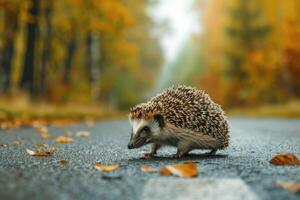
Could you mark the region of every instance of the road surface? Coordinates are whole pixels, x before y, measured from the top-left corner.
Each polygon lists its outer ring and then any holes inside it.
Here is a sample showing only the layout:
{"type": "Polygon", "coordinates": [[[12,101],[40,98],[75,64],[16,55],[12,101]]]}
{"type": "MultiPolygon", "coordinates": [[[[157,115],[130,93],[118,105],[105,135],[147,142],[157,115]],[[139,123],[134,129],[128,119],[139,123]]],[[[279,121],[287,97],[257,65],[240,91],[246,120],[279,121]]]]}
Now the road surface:
{"type": "Polygon", "coordinates": [[[167,158],[177,150],[173,148],[166,148],[159,151],[159,158],[143,159],[141,151],[148,150],[149,146],[135,150],[127,150],[127,144],[129,139],[130,129],[127,121],[98,122],[92,127],[88,127],[83,124],[65,127],[49,127],[49,132],[56,136],[64,135],[65,130],[73,131],[86,130],[91,132],[90,137],[74,137],[74,143],[54,144],[52,139],[42,139],[34,128],[23,128],[8,130],[0,130],[0,144],[10,144],[14,141],[18,140],[24,143],[0,148],[0,199],[103,199],[119,199],[126,200],[145,199],[149,200],[156,199],[253,199],[280,199],[284,200],[300,198],[300,194],[291,193],[275,186],[277,181],[300,181],[300,166],[271,166],[268,161],[276,154],[283,152],[290,152],[300,156],[300,120],[256,119],[235,118],[230,120],[231,132],[231,143],[228,149],[217,152],[217,156],[206,157],[199,155],[205,151],[192,151],[193,155],[180,159],[167,158]],[[140,166],[144,164],[156,167],[168,164],[180,163],[189,160],[196,160],[200,174],[197,178],[190,179],[173,177],[163,177],[158,174],[149,174],[140,171],[140,166]],[[57,148],[53,155],[46,157],[36,157],[26,154],[26,148],[33,149],[36,143],[46,143],[57,148]],[[122,167],[115,172],[103,173],[94,169],[93,164],[98,162],[105,164],[120,163],[122,167]],[[59,164],[58,161],[64,159],[70,162],[65,165],[59,164]]]}

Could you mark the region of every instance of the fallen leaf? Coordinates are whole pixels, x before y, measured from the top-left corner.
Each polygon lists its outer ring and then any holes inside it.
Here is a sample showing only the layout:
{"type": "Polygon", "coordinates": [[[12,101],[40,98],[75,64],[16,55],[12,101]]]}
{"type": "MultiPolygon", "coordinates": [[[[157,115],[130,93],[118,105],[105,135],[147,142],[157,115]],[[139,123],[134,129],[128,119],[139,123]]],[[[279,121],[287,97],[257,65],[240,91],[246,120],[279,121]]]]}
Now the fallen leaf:
{"type": "Polygon", "coordinates": [[[153,173],[158,172],[161,170],[158,168],[153,168],[146,165],[142,165],[140,168],[142,172],[149,173],[153,173]]]}
{"type": "Polygon", "coordinates": [[[294,154],[290,153],[285,153],[283,154],[279,154],[273,157],[269,162],[274,165],[300,165],[300,161],[294,154]]]}
{"type": "Polygon", "coordinates": [[[65,129],[64,134],[68,136],[72,136],[73,134],[70,130],[66,130],[65,129]]]}
{"type": "Polygon", "coordinates": [[[34,151],[27,149],[26,150],[29,155],[36,156],[50,156],[51,154],[51,152],[49,151],[34,151]]]}
{"type": "Polygon", "coordinates": [[[197,165],[193,162],[190,161],[182,164],[168,165],[167,165],[162,168],[160,172],[160,174],[166,176],[175,175],[181,177],[193,177],[198,176],[198,172],[197,165]]]}
{"type": "Polygon", "coordinates": [[[48,132],[48,128],[45,126],[38,126],[34,128],[40,133],[47,133],[48,132]]]}
{"type": "Polygon", "coordinates": [[[22,141],[16,140],[12,142],[11,145],[19,145],[23,143],[22,141]]]}
{"type": "Polygon", "coordinates": [[[37,144],[33,147],[38,148],[47,148],[48,146],[49,145],[42,143],[38,143],[40,144],[37,144]]]}
{"type": "Polygon", "coordinates": [[[290,192],[295,192],[300,193],[300,182],[281,182],[277,183],[277,185],[278,186],[290,192]]]}
{"type": "Polygon", "coordinates": [[[39,135],[44,139],[54,138],[53,137],[53,135],[47,132],[44,132],[39,135]]]}
{"type": "Polygon", "coordinates": [[[69,163],[69,161],[65,160],[60,160],[58,161],[59,163],[64,165],[69,163]]]}
{"type": "Polygon", "coordinates": [[[5,144],[0,144],[0,147],[7,147],[9,145],[5,144]]]}
{"type": "Polygon", "coordinates": [[[58,150],[58,148],[54,147],[48,147],[48,151],[52,153],[53,153],[53,152],[58,150]]]}
{"type": "Polygon", "coordinates": [[[108,165],[104,166],[106,165],[102,165],[98,163],[96,163],[95,165],[94,163],[94,168],[100,171],[105,172],[113,171],[119,168],[121,166],[118,164],[108,165]]]}
{"type": "Polygon", "coordinates": [[[76,136],[81,137],[86,137],[90,136],[90,132],[86,131],[80,131],[76,133],[76,136]]]}
{"type": "Polygon", "coordinates": [[[74,142],[74,140],[73,139],[69,137],[60,136],[56,138],[54,142],[57,143],[67,143],[74,142]]]}

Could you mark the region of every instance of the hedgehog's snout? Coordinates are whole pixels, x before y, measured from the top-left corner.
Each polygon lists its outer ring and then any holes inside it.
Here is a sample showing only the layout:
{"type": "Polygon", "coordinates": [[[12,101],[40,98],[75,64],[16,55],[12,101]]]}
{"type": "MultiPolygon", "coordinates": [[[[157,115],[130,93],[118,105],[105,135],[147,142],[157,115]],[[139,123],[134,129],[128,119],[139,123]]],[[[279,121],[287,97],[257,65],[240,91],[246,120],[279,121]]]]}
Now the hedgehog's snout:
{"type": "Polygon", "coordinates": [[[135,146],[131,143],[128,144],[128,149],[133,149],[134,147],[135,146]]]}

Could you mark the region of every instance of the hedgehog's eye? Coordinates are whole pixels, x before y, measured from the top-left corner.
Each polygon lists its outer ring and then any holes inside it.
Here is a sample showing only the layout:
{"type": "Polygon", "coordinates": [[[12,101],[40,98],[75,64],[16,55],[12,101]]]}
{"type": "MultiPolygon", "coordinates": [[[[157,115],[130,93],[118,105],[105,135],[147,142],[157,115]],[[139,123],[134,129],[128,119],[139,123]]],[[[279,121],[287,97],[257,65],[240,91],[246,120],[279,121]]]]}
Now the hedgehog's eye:
{"type": "Polygon", "coordinates": [[[146,127],[143,127],[142,131],[144,132],[148,132],[146,133],[150,132],[150,127],[148,126],[144,126],[146,127]]]}

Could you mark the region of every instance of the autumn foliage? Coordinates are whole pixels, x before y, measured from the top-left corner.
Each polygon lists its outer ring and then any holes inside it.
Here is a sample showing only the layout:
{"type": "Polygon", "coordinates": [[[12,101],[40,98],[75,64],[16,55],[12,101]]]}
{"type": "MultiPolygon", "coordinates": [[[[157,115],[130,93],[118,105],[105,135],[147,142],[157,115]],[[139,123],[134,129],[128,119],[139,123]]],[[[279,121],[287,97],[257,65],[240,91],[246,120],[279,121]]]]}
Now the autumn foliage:
{"type": "Polygon", "coordinates": [[[200,72],[193,75],[194,82],[197,86],[206,90],[212,97],[225,106],[230,107],[237,107],[256,106],[264,104],[282,103],[294,98],[299,98],[300,87],[299,83],[300,69],[300,50],[299,46],[300,28],[300,16],[298,10],[300,2],[296,0],[285,1],[259,0],[248,1],[244,0],[212,0],[208,1],[198,0],[196,4],[196,10],[199,15],[199,21],[203,30],[200,35],[195,35],[194,43],[201,47],[198,53],[198,59],[202,58],[196,68],[201,68],[200,72]]]}
{"type": "Polygon", "coordinates": [[[147,12],[149,2],[137,0],[58,0],[0,0],[0,49],[1,53],[0,62],[0,87],[2,94],[13,95],[19,92],[24,92],[28,94],[34,99],[40,99],[54,103],[62,103],[70,101],[77,102],[101,102],[108,103],[117,108],[133,104],[143,96],[153,84],[155,74],[162,61],[161,51],[158,45],[157,36],[149,32],[153,24],[147,12]],[[137,89],[142,92],[136,93],[137,89]],[[147,78],[143,77],[147,73],[147,78]]]}

